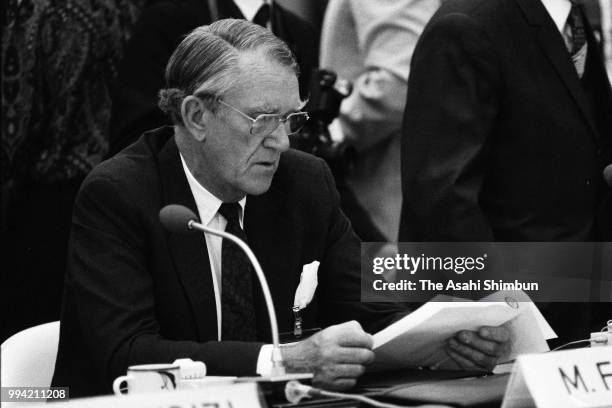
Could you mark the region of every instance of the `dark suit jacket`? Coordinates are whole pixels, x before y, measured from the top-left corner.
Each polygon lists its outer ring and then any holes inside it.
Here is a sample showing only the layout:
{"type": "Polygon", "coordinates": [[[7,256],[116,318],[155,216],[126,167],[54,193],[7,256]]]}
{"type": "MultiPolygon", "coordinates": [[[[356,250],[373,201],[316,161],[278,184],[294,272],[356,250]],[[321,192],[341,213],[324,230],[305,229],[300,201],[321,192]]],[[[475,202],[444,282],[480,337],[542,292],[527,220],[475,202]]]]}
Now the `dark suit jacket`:
{"type": "Polygon", "coordinates": [[[403,207],[400,241],[585,241],[601,239],[603,226],[597,226],[596,216],[606,191],[602,175],[603,166],[612,161],[612,99],[609,83],[593,37],[589,31],[589,56],[585,78],[581,82],[573,66],[563,40],[547,11],[539,0],[457,0],[444,3],[426,28],[414,53],[404,118],[402,156],[403,207]]]}
{"type": "MultiPolygon", "coordinates": [[[[592,34],[588,29],[589,55],[585,77],[579,79],[559,32],[540,0],[455,0],[444,3],[428,24],[414,52],[403,125],[402,160],[403,208],[399,241],[591,241],[609,237],[612,225],[598,214],[612,211],[602,205],[609,192],[603,181],[602,170],[612,159],[612,99],[609,83],[592,34]]],[[[564,341],[588,336],[589,306],[544,306],[544,313],[564,341]]]]}
{"type": "MultiPolygon", "coordinates": [[[[73,397],[110,392],[111,381],[133,364],[171,362],[180,356],[204,361],[211,375],[254,375],[261,343],[217,341],[217,325],[211,273],[204,235],[199,233],[183,235],[166,232],[158,220],[158,212],[165,205],[175,203],[187,206],[197,214],[197,209],[183,170],[171,128],[163,128],[145,134],[137,143],[97,167],[84,181],[75,205],[63,305],[59,350],[53,384],[69,386],[73,397]]],[[[321,327],[357,318],[367,330],[375,331],[387,324],[399,307],[360,304],[359,242],[339,207],[339,200],[330,171],[321,159],[294,150],[284,153],[270,189],[265,194],[246,198],[245,229],[250,245],[261,263],[270,285],[281,332],[293,329],[291,308],[303,265],[320,260],[319,285],[315,297],[303,314],[305,328],[321,327]]],[[[255,298],[258,337],[261,342],[270,342],[269,323],[261,291],[256,289],[255,298]]]]}
{"type": "MultiPolygon", "coordinates": [[[[185,36],[195,28],[212,22],[206,0],[160,0],[144,9],[137,26],[124,54],[124,59],[120,67],[114,93],[110,129],[110,155],[115,154],[134,141],[145,131],[166,124],[170,124],[169,120],[157,106],[159,90],[165,87],[164,73],[166,65],[172,53],[185,36]]],[[[273,32],[288,44],[296,57],[301,73],[299,77],[300,92],[303,98],[307,97],[308,82],[313,69],[318,66],[318,35],[313,26],[275,2],[271,19],[273,32]]],[[[230,0],[218,0],[219,18],[244,18],[237,6],[230,0]]]]}

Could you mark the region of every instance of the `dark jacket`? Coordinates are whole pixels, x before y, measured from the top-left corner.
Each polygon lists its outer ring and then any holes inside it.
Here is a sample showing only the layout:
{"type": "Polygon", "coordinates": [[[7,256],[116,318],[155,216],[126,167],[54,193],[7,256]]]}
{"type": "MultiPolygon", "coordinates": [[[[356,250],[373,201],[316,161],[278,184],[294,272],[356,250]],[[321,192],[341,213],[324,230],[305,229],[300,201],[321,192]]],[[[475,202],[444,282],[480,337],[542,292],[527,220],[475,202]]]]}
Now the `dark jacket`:
{"type": "MultiPolygon", "coordinates": [[[[214,294],[209,260],[203,234],[172,234],[163,229],[157,216],[161,208],[172,203],[185,205],[197,214],[197,208],[182,167],[172,128],[163,128],[145,134],[138,142],[96,168],[83,183],[75,205],[62,313],[59,349],[53,384],[68,386],[73,397],[111,392],[112,380],[134,364],[171,362],[182,357],[204,361],[210,375],[254,375],[261,344],[271,340],[267,314],[260,289],[254,292],[259,343],[218,341],[214,294]]],[[[247,196],[244,223],[248,240],[267,277],[275,304],[280,331],[293,329],[292,305],[303,265],[320,260],[319,283],[315,298],[303,313],[305,330],[358,318],[366,330],[376,331],[389,322],[397,308],[370,306],[360,303],[360,243],[339,206],[339,200],[330,171],[322,160],[306,154],[291,150],[283,154],[269,191],[261,196],[247,196]]]]}
{"type": "Polygon", "coordinates": [[[459,0],[444,3],[426,28],[414,53],[404,119],[402,157],[403,207],[400,240],[437,241],[585,241],[601,239],[605,227],[598,223],[597,215],[608,190],[603,181],[602,170],[612,159],[612,96],[607,76],[592,34],[588,31],[589,53],[586,73],[582,80],[578,77],[561,35],[540,0],[459,0]]]}
{"type": "MultiPolygon", "coordinates": [[[[596,43],[587,25],[588,55],[585,75],[579,79],[560,33],[540,0],[457,0],[443,3],[424,31],[413,55],[403,127],[402,152],[403,205],[399,241],[453,241],[476,242],[503,241],[594,241],[612,238],[612,201],[602,176],[603,168],[612,161],[612,92],[596,43]]],[[[545,314],[563,342],[583,338],[594,327],[600,328],[609,317],[610,305],[583,305],[542,305],[545,314]],[[594,323],[589,328],[589,309],[600,308],[594,315],[594,323]]]]}

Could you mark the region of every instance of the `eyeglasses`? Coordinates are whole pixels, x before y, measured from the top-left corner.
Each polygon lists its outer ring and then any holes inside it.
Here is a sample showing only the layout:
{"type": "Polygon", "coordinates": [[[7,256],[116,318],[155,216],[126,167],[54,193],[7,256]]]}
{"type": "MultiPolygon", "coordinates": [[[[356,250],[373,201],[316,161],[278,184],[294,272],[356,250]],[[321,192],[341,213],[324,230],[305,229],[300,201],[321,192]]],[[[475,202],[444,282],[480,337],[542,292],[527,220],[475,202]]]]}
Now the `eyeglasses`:
{"type": "Polygon", "coordinates": [[[251,117],[240,110],[228,104],[222,100],[218,99],[219,102],[240,114],[244,117],[251,121],[250,134],[257,136],[265,136],[269,135],[276,130],[281,123],[283,124],[288,135],[295,134],[301,130],[309,119],[308,113],[304,112],[295,112],[290,114],[284,118],[279,114],[261,114],[254,118],[251,117]]]}

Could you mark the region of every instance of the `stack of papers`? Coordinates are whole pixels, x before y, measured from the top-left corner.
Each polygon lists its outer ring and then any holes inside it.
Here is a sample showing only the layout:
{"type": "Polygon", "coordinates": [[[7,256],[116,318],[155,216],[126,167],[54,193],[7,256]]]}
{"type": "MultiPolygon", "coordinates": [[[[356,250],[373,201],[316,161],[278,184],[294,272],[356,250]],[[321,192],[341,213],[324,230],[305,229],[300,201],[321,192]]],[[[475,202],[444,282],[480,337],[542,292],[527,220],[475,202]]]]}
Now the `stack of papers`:
{"type": "Polygon", "coordinates": [[[445,296],[438,296],[403,318],[374,335],[374,351],[377,356],[371,370],[379,370],[426,367],[437,369],[461,369],[445,351],[445,343],[458,332],[464,330],[476,331],[483,326],[497,326],[504,325],[510,330],[512,338],[510,351],[502,357],[501,362],[513,360],[520,354],[545,352],[549,350],[546,340],[557,336],[531,300],[524,292],[518,291],[506,292],[500,291],[486,297],[477,302],[445,296]]]}

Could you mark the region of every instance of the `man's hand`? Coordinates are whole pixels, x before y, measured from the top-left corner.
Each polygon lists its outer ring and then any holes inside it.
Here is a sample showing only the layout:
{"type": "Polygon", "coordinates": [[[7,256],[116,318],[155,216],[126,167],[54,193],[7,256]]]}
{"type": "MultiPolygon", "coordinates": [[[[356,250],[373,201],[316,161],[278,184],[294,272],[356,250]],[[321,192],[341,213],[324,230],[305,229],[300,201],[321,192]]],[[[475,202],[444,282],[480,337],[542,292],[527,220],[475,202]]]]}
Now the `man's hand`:
{"type": "Polygon", "coordinates": [[[285,364],[289,372],[314,372],[313,385],[319,387],[339,390],[354,387],[357,378],[364,373],[366,365],[374,360],[374,355],[372,351],[373,341],[372,336],[363,331],[359,323],[355,321],[351,321],[339,325],[331,326],[294,345],[281,348],[282,353],[285,364]]]}
{"type": "Polygon", "coordinates": [[[477,332],[469,331],[461,331],[448,341],[446,346],[446,350],[450,357],[461,367],[466,370],[492,370],[498,362],[499,358],[509,350],[511,342],[510,330],[502,326],[496,327],[483,326],[477,332]]]}

